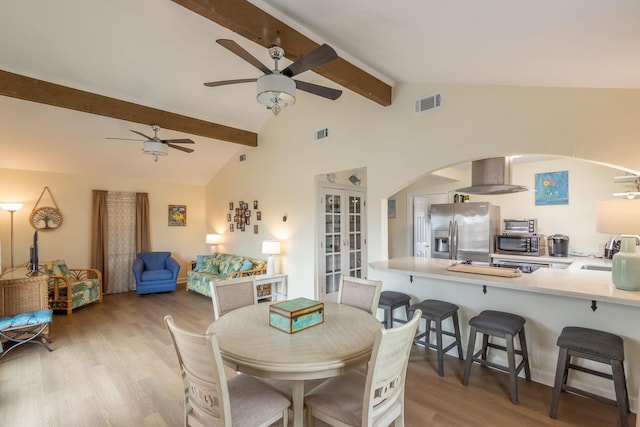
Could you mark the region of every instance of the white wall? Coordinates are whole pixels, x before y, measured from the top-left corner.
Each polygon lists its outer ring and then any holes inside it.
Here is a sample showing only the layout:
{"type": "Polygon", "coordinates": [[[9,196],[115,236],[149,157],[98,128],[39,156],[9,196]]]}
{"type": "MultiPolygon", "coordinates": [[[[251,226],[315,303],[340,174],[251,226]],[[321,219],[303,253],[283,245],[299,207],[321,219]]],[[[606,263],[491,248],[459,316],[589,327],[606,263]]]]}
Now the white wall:
{"type": "MultiPolygon", "coordinates": [[[[116,191],[133,191],[149,193],[150,213],[152,237],[151,242],[153,250],[170,250],[182,266],[180,274],[181,278],[186,277],[187,262],[209,248],[204,245],[205,233],[205,220],[204,187],[153,181],[129,180],[116,177],[84,176],[0,169],[0,201],[24,203],[23,208],[14,213],[14,266],[27,263],[34,230],[29,222],[30,214],[45,185],[49,188],[63,217],[63,225],[52,231],[39,233],[39,260],[65,259],[71,267],[89,267],[90,258],[92,189],[116,191]],[[187,227],[169,227],[168,225],[168,204],[187,205],[187,227]]],[[[10,266],[10,226],[9,213],[0,210],[0,240],[2,244],[2,265],[4,270],[10,266]]],[[[54,205],[46,193],[38,207],[54,205]]]]}
{"type": "Polygon", "coordinates": [[[241,150],[249,156],[245,163],[231,162],[207,185],[207,227],[224,226],[227,205],[230,200],[259,198],[264,218],[259,237],[225,233],[225,247],[232,252],[259,256],[259,242],[264,238],[275,237],[284,240],[283,270],[289,274],[290,295],[313,297],[315,292],[315,269],[316,249],[314,176],[328,172],[365,167],[367,171],[369,261],[387,258],[387,233],[386,198],[428,172],[469,160],[510,154],[553,155],[588,159],[633,170],[640,169],[640,122],[636,119],[640,106],[640,90],[618,90],[530,88],[487,86],[422,85],[400,85],[395,89],[393,106],[384,108],[346,91],[339,100],[333,102],[301,93],[295,106],[272,118],[259,133],[258,147],[241,150]],[[442,93],[444,107],[418,116],[412,114],[413,99],[436,92],[442,93]],[[327,126],[331,137],[322,143],[312,142],[313,131],[327,126]],[[285,224],[280,219],[283,212],[290,214],[285,224]]]}

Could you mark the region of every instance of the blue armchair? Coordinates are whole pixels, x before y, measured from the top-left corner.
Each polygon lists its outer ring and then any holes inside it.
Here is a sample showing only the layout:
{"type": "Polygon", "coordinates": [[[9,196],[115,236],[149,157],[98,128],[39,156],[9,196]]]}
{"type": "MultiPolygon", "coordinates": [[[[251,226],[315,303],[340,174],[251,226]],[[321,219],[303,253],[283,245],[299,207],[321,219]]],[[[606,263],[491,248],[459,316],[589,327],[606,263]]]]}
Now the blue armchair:
{"type": "Polygon", "coordinates": [[[175,259],[171,257],[171,252],[144,252],[138,254],[136,259],[133,264],[132,270],[136,280],[136,290],[137,294],[142,294],[175,291],[180,265],[175,259]]]}

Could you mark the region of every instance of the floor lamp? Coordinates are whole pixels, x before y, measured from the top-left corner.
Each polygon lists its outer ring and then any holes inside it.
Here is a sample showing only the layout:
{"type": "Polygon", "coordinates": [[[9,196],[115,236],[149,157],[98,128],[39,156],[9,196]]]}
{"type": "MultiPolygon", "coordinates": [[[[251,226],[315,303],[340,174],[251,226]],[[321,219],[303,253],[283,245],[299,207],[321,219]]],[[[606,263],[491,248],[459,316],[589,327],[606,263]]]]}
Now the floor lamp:
{"type": "Polygon", "coordinates": [[[11,268],[14,268],[14,252],[13,245],[14,247],[13,228],[14,230],[13,223],[13,216],[14,212],[20,209],[24,205],[21,203],[1,203],[0,207],[6,211],[10,212],[11,220],[10,242],[11,258],[10,257],[11,264],[11,268]]]}

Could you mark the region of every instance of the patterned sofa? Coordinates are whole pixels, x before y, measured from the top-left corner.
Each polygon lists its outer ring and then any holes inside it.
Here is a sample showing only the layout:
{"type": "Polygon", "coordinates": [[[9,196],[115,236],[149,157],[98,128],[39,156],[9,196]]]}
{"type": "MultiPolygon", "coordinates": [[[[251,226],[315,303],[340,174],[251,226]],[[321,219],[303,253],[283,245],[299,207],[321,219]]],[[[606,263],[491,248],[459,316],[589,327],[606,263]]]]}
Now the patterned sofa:
{"type": "Polygon", "coordinates": [[[187,271],[187,291],[194,291],[209,297],[211,296],[210,285],[211,280],[217,281],[249,275],[262,274],[266,274],[266,261],[232,254],[217,253],[209,255],[198,255],[195,268],[191,271],[187,271]]]}

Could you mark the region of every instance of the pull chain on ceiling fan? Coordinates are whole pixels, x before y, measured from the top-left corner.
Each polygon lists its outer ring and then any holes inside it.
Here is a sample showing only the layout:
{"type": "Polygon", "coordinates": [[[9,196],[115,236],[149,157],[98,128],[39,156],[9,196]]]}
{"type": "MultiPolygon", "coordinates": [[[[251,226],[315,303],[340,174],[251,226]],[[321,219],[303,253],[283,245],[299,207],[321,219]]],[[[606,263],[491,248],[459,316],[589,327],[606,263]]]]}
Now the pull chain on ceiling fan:
{"type": "Polygon", "coordinates": [[[154,132],[154,138],[135,130],[129,130],[147,139],[145,140],[122,138],[107,137],[106,139],[142,141],[144,142],[142,150],[144,154],[152,155],[154,157],[154,161],[157,162],[159,156],[168,156],[168,147],[169,147],[188,153],[195,151],[192,149],[175,144],[194,144],[195,142],[190,139],[175,139],[161,140],[157,135],[158,131],[160,131],[160,126],[155,124],[150,126],[154,132]]]}
{"type": "Polygon", "coordinates": [[[324,44],[296,61],[283,70],[278,70],[278,63],[284,55],[284,50],[280,47],[274,46],[269,49],[270,56],[275,62],[274,70],[271,70],[233,40],[225,39],[218,39],[217,43],[229,50],[264,73],[261,77],[250,79],[240,79],[203,83],[208,87],[213,87],[240,83],[257,82],[257,93],[256,97],[258,101],[272,111],[274,115],[278,115],[281,110],[295,103],[296,88],[331,100],[339,99],[343,91],[293,79],[292,77],[303,72],[320,66],[332,61],[338,57],[335,50],[328,45],[324,44]]]}

